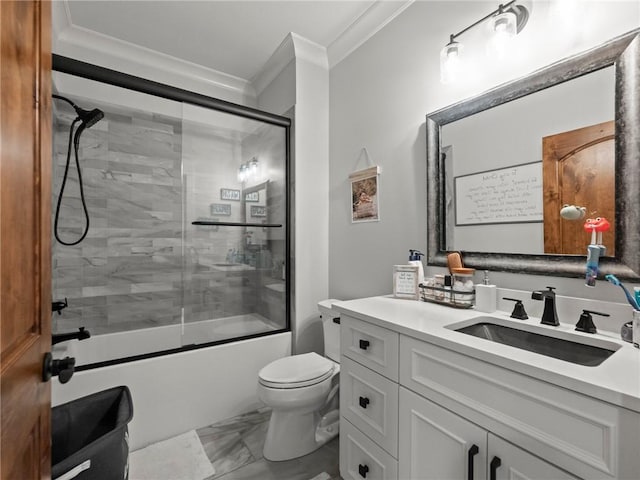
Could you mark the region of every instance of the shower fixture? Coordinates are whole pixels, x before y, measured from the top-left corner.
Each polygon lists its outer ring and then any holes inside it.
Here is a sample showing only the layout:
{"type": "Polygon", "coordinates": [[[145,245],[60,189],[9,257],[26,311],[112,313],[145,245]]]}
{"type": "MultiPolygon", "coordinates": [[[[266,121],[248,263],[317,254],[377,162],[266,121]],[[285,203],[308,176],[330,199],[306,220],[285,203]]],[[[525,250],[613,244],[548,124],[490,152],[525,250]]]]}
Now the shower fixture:
{"type": "Polygon", "coordinates": [[[88,233],[90,221],[85,199],[80,165],[78,155],[79,144],[81,135],[84,130],[91,127],[101,120],[104,116],[104,112],[96,108],[89,110],[83,109],[67,98],[54,94],[53,98],[62,100],[70,104],[75,110],[77,116],[71,123],[70,127],[65,169],[59,195],[57,201],[54,224],[54,235],[57,241],[62,244],[68,246],[73,246],[78,244],[85,238],[88,233]],[[85,229],[78,240],[71,242],[65,242],[59,237],[58,230],[58,225],[61,203],[68,175],[71,153],[72,142],[74,151],[76,167],[78,173],[78,177],[80,194],[83,210],[85,217],[85,229]],[[80,125],[73,131],[79,121],[80,125]]]}

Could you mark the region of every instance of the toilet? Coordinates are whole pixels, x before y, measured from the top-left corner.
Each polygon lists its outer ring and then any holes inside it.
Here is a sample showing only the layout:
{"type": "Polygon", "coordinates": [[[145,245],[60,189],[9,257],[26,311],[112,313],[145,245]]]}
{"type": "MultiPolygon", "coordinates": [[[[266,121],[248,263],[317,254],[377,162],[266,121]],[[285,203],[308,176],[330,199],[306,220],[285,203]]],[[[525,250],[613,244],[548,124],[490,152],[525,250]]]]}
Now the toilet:
{"type": "Polygon", "coordinates": [[[313,352],[286,357],[273,361],[261,369],[258,375],[258,396],[272,411],[263,451],[264,458],[273,461],[281,461],[300,457],[314,451],[336,436],[339,431],[339,406],[340,334],[339,314],[332,308],[332,304],[339,300],[329,299],[318,303],[323,325],[325,353],[324,357],[313,352]]]}

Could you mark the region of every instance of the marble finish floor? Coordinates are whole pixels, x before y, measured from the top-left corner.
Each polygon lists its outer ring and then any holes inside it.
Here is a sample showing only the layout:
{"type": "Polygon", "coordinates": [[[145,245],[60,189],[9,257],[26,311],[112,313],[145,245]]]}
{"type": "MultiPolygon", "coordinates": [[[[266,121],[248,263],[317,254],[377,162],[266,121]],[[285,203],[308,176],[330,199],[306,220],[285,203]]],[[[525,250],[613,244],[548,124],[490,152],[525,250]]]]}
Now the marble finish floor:
{"type": "Polygon", "coordinates": [[[288,461],[272,462],[263,458],[262,452],[271,412],[268,408],[263,408],[196,430],[208,457],[217,472],[205,480],[309,480],[324,472],[333,480],[341,480],[339,473],[339,441],[337,437],[319,449],[305,456],[288,461]]]}

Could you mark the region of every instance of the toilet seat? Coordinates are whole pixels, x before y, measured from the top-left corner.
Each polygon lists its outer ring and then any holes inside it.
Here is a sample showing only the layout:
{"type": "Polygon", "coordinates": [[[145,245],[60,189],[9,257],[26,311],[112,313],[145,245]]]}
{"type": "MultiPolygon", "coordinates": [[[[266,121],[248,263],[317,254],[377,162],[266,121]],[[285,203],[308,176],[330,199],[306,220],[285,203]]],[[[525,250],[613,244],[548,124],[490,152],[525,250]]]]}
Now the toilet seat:
{"type": "Polygon", "coordinates": [[[332,376],[335,366],[334,362],[315,353],[309,353],[296,355],[279,359],[272,362],[260,370],[259,375],[259,383],[264,386],[272,388],[289,389],[305,387],[317,384],[332,376]]]}

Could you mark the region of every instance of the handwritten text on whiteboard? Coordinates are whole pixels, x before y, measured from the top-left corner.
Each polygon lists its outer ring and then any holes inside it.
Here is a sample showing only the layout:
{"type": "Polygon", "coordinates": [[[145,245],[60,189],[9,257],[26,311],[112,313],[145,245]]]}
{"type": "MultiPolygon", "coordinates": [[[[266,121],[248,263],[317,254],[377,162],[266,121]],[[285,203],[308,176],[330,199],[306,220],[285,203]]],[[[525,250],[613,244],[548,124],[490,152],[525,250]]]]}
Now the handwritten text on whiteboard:
{"type": "Polygon", "coordinates": [[[500,223],[542,222],[543,218],[542,177],[542,162],[537,162],[520,165],[468,175],[456,177],[454,187],[455,192],[456,220],[456,225],[470,225],[500,223]]]}

